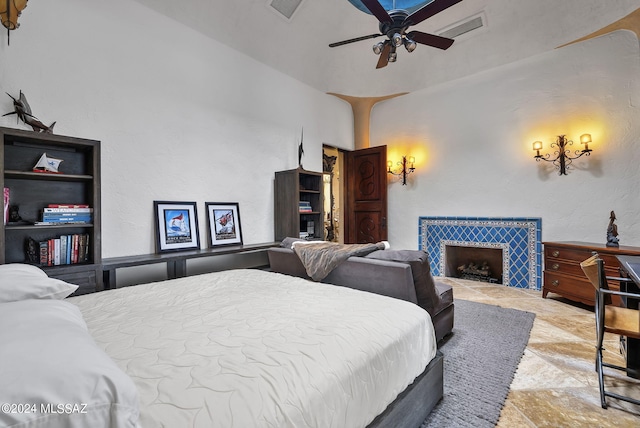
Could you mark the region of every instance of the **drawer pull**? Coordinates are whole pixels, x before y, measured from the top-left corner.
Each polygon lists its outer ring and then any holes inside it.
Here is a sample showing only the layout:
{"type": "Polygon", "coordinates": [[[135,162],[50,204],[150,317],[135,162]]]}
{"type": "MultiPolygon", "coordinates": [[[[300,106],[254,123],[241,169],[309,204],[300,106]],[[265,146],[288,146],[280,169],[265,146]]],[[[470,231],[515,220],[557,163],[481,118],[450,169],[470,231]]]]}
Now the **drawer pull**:
{"type": "Polygon", "coordinates": [[[559,280],[553,280],[551,283],[552,285],[556,287],[559,286],[559,280]]]}
{"type": "Polygon", "coordinates": [[[559,250],[555,250],[552,252],[552,256],[554,257],[558,257],[560,254],[559,250]]]}
{"type": "Polygon", "coordinates": [[[552,270],[558,270],[560,266],[558,263],[554,263],[551,267],[552,270]]]}

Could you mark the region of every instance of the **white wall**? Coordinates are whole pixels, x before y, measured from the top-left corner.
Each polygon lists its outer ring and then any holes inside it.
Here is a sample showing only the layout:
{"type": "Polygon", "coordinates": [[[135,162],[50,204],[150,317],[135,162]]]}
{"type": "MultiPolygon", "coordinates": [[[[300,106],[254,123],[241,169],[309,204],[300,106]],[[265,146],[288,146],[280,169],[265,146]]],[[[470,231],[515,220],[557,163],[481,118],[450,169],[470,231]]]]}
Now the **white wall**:
{"type": "MultiPolygon", "coordinates": [[[[350,107],[338,99],[315,90],[195,32],[130,0],[59,0],[29,3],[20,19],[21,27],[11,33],[11,45],[7,47],[5,34],[0,40],[0,106],[2,113],[12,111],[11,100],[4,92],[17,96],[20,90],[24,91],[35,115],[46,124],[56,120],[55,133],[102,140],[103,258],[155,252],[153,200],[198,201],[201,245],[207,247],[205,202],[239,202],[245,244],[273,241],[273,179],[275,171],[297,167],[297,145],[304,126],[304,168],[321,172],[323,143],[346,149],[353,148],[353,127],[350,107]]],[[[29,129],[10,115],[0,119],[0,125],[29,129]]]]}
{"type": "Polygon", "coordinates": [[[640,245],[639,151],[640,127],[640,60],[638,39],[633,32],[619,31],[611,34],[556,50],[471,76],[380,103],[373,109],[371,124],[371,146],[388,144],[389,159],[397,160],[402,154],[415,155],[417,171],[411,175],[408,187],[393,180],[389,189],[389,238],[394,247],[417,248],[418,216],[529,216],[542,218],[542,238],[547,241],[570,240],[605,243],[610,210],[616,211],[620,245],[640,245]],[[576,142],[572,149],[581,149],[579,135],[591,132],[593,153],[574,162],[568,176],[558,176],[552,165],[533,161],[532,141],[543,140],[546,153],[556,135],[565,134],[576,142]]]}

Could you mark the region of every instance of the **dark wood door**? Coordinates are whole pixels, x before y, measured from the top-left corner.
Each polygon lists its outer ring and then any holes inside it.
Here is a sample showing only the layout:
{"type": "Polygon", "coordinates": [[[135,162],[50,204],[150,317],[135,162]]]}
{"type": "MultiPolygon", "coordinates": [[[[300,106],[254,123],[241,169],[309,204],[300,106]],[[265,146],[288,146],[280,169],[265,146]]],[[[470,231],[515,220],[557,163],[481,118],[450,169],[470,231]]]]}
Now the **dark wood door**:
{"type": "Polygon", "coordinates": [[[387,197],[386,146],[379,146],[345,153],[346,195],[345,218],[345,243],[372,243],[387,240],[387,197]]]}

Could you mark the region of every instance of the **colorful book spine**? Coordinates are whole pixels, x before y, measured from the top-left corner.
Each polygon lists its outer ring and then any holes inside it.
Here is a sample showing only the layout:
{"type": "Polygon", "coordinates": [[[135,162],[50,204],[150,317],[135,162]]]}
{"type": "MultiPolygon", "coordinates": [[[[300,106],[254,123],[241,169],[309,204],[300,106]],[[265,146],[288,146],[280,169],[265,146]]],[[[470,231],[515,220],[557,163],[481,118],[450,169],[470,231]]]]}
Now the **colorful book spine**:
{"type": "Polygon", "coordinates": [[[9,219],[9,215],[10,193],[10,189],[6,187],[3,190],[3,202],[4,210],[3,216],[5,225],[8,223],[9,219]]]}

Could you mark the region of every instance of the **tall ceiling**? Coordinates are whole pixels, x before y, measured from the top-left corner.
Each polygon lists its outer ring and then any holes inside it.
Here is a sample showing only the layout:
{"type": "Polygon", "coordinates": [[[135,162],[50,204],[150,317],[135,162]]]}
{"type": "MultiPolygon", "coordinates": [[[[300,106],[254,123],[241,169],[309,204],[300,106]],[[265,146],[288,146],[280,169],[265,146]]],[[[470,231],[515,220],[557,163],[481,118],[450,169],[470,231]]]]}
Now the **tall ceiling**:
{"type": "Polygon", "coordinates": [[[410,92],[490,69],[545,52],[594,32],[629,14],[640,6],[637,0],[465,0],[411,28],[436,34],[471,17],[482,16],[484,27],[458,37],[452,47],[445,51],[421,45],[411,54],[399,47],[397,62],[376,71],[377,56],[370,49],[377,40],[367,40],[329,49],[329,43],[379,32],[376,18],[359,10],[346,0],[303,0],[291,19],[287,19],[271,7],[272,0],[134,0],[197,31],[321,91],[356,96],[378,96],[401,92],[410,92]]]}

